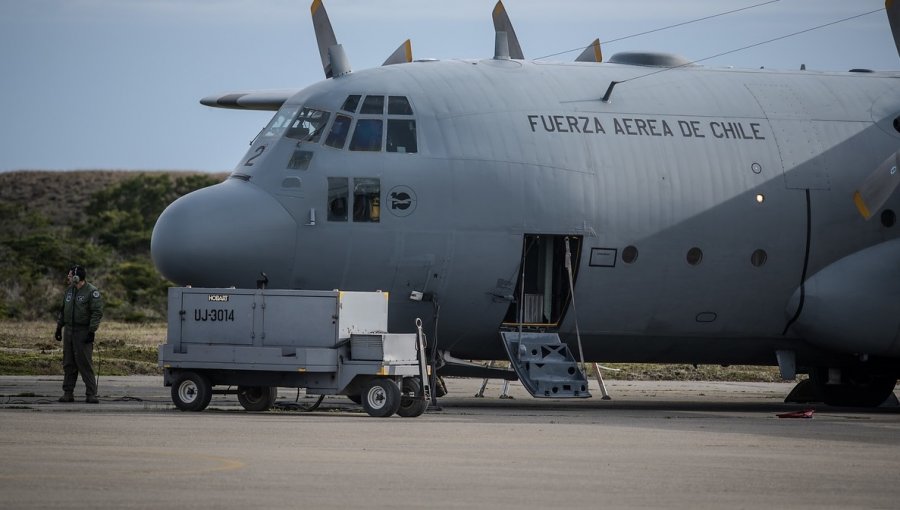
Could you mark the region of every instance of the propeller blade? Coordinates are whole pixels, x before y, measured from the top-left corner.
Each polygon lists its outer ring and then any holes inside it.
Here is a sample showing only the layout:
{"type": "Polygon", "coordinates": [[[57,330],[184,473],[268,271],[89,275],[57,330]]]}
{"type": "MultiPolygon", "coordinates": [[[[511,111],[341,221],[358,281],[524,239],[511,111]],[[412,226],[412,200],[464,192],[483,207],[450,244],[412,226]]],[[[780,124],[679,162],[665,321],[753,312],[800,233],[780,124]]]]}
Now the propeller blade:
{"type": "Polygon", "coordinates": [[[310,7],[312,16],[313,25],[317,41],[319,51],[326,78],[330,78],[333,76],[331,62],[328,51],[333,46],[337,45],[336,37],[324,6],[321,0],[314,0],[310,7]]]}
{"type": "Polygon", "coordinates": [[[859,189],[854,194],[854,202],[863,217],[868,220],[881,209],[900,184],[900,150],[890,156],[871,174],[866,178],[859,189]]]}
{"type": "Polygon", "coordinates": [[[502,3],[502,1],[498,0],[492,14],[494,26],[496,32],[505,32],[508,44],[509,52],[509,58],[523,60],[524,56],[513,27],[506,11],[502,3]]]}
{"type": "Polygon", "coordinates": [[[894,40],[899,54],[900,54],[900,2],[896,2],[893,0],[886,0],[885,7],[894,40]]]}
{"type": "Polygon", "coordinates": [[[398,47],[388,58],[382,65],[384,66],[396,64],[412,62],[412,58],[411,41],[408,39],[398,47]]]}
{"type": "Polygon", "coordinates": [[[599,39],[595,39],[575,60],[577,62],[593,62],[600,63],[603,61],[601,47],[599,39]]]}

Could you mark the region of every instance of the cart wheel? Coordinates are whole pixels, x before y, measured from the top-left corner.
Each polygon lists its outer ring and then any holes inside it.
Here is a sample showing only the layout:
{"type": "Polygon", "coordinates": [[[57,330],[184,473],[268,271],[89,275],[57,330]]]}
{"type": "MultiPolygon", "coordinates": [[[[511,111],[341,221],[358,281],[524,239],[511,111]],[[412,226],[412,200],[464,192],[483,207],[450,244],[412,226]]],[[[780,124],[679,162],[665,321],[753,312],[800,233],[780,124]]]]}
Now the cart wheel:
{"type": "Polygon", "coordinates": [[[239,402],[245,410],[253,412],[260,411],[265,411],[271,408],[277,397],[277,387],[245,386],[238,386],[238,392],[237,394],[239,402]]]}
{"type": "Polygon", "coordinates": [[[383,378],[374,378],[366,385],[362,395],[362,404],[365,410],[370,416],[377,417],[388,417],[396,413],[400,406],[401,395],[400,390],[396,382],[391,379],[383,378]]]}
{"type": "Polygon", "coordinates": [[[187,372],[182,372],[176,377],[171,390],[171,397],[176,407],[182,411],[198,412],[204,410],[210,403],[212,396],[212,387],[207,377],[201,374],[189,371],[187,372]]]}
{"type": "Polygon", "coordinates": [[[403,389],[399,407],[397,414],[402,417],[417,417],[423,414],[428,406],[428,402],[421,396],[422,387],[418,378],[408,377],[403,379],[402,383],[403,389]]]}

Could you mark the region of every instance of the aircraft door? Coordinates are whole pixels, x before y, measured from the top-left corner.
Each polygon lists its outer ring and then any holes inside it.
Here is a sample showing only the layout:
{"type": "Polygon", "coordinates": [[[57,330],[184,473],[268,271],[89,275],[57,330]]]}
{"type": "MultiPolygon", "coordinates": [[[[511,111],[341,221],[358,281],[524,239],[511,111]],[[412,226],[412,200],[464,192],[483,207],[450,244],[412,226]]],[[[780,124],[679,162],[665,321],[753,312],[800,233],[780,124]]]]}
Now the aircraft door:
{"type": "Polygon", "coordinates": [[[514,300],[510,304],[503,325],[505,327],[519,327],[541,329],[556,329],[563,319],[571,301],[567,257],[571,262],[573,285],[577,276],[582,244],[582,236],[547,234],[526,234],[524,237],[518,279],[515,288],[514,300]]]}

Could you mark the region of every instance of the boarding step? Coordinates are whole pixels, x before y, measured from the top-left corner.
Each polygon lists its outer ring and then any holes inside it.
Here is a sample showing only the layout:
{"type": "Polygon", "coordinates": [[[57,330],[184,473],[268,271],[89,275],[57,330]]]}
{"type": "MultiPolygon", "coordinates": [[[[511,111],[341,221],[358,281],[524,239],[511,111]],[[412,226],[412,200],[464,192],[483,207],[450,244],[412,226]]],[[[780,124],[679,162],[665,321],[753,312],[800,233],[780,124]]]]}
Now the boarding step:
{"type": "Polygon", "coordinates": [[[512,365],[524,387],[535,398],[586,398],[591,396],[588,390],[588,383],[585,375],[579,367],[567,345],[562,342],[557,333],[543,333],[508,331],[501,331],[501,336],[512,365]]]}

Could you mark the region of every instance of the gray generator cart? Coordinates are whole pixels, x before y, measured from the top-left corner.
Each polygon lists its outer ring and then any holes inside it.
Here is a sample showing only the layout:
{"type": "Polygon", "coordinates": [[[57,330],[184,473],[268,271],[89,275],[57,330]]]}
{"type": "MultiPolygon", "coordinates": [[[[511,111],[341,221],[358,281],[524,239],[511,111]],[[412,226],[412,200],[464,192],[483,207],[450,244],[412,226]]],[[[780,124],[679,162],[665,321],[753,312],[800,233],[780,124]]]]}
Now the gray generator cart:
{"type": "Polygon", "coordinates": [[[307,395],[344,395],[361,404],[370,416],[384,417],[396,414],[406,417],[420,416],[425,410],[427,402],[422,381],[426,370],[421,335],[387,333],[388,294],[383,292],[304,291],[206,288],[170,288],[168,296],[168,341],[159,348],[159,363],[164,369],[164,384],[172,387],[171,396],[176,407],[184,411],[201,411],[209,405],[213,393],[231,393],[226,390],[215,390],[215,386],[236,387],[239,402],[247,411],[262,411],[270,408],[276,399],[278,387],[306,388],[307,395]]]}

